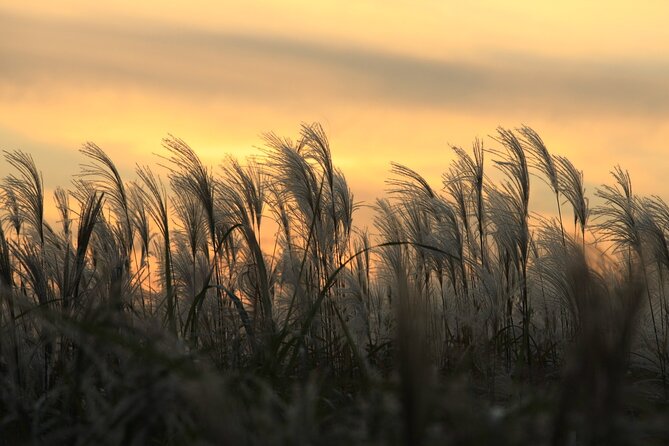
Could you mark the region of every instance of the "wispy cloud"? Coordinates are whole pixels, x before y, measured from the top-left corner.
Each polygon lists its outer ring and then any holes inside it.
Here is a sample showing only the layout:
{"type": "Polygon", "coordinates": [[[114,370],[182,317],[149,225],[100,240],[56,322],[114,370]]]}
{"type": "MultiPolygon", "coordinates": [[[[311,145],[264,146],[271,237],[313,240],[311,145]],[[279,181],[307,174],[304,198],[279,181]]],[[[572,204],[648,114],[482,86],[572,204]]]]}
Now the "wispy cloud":
{"type": "Polygon", "coordinates": [[[363,48],[297,39],[277,39],[261,33],[238,34],[222,32],[216,33],[152,24],[132,23],[112,24],[101,21],[94,23],[52,19],[48,21],[5,13],[0,19],[0,94],[18,90],[45,89],[73,86],[138,87],[159,93],[197,98],[230,99],[269,103],[285,101],[337,101],[494,112],[511,108],[535,109],[539,112],[669,115],[669,60],[637,60],[626,58],[611,60],[568,60],[528,54],[512,54],[499,51],[473,55],[467,60],[433,60],[363,48]]]}

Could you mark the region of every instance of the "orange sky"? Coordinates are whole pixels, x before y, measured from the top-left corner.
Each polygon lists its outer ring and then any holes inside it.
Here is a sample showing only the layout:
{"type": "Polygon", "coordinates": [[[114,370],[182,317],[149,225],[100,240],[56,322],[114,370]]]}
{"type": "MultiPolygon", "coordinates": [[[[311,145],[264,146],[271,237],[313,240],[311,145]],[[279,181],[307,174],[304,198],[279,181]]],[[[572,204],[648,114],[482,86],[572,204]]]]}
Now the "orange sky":
{"type": "MultiPolygon", "coordinates": [[[[93,141],[106,150],[131,179],[135,162],[152,163],[167,132],[185,139],[208,162],[215,166],[227,152],[241,157],[254,153],[264,131],[294,137],[301,122],[321,121],[330,137],[335,161],[346,173],[357,199],[369,202],[382,193],[390,161],[405,163],[437,184],[450,159],[448,143],[468,146],[474,137],[492,134],[497,125],[513,127],[525,123],[540,132],[552,152],[568,156],[584,173],[589,194],[608,178],[608,171],[618,163],[629,169],[638,192],[660,194],[668,199],[669,83],[669,6],[665,1],[609,2],[562,1],[559,7],[542,6],[550,2],[452,1],[316,1],[173,2],[117,0],[103,6],[88,1],[26,2],[0,6],[0,148],[30,151],[43,172],[47,188],[66,185],[82,159],[77,150],[84,141],[93,141]]],[[[9,172],[7,164],[0,162],[0,177],[9,172]]]]}

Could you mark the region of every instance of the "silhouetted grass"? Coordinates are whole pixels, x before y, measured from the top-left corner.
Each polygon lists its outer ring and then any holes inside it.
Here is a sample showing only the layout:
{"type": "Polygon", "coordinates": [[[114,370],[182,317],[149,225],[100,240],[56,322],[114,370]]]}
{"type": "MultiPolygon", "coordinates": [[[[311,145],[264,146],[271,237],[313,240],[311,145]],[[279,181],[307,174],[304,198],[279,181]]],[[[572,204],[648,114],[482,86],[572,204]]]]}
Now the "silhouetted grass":
{"type": "Polygon", "coordinates": [[[629,174],[617,166],[613,172],[615,183],[597,189],[592,211],[583,186],[583,174],[567,158],[551,154],[538,134],[530,128],[499,129],[489,144],[475,140],[472,154],[455,146],[453,161],[444,160],[443,190],[437,189],[410,167],[392,163],[387,198],[377,199],[373,229],[354,226],[357,204],[342,172],[334,166],[328,139],[319,124],[303,125],[296,141],[267,134],[265,150],[244,162],[228,157],[217,170],[203,164],[192,147],[172,136],[164,140],[164,183],[150,167],[138,166],[135,181],[123,179],[110,157],[90,142],[81,150],[87,161],[69,191],[59,187],[53,197],[59,220],[55,226],[45,220],[43,179],[31,156],[20,151],[4,152],[9,172],[1,182],[0,269],[0,444],[502,444],[665,444],[669,435],[666,425],[669,310],[665,289],[669,264],[669,209],[661,198],[635,196],[629,174]],[[531,173],[541,177],[555,197],[557,220],[532,214],[530,206],[531,173]],[[568,202],[574,210],[574,232],[564,228],[562,206],[568,202]],[[488,158],[503,176],[496,184],[486,176],[488,158]]]}

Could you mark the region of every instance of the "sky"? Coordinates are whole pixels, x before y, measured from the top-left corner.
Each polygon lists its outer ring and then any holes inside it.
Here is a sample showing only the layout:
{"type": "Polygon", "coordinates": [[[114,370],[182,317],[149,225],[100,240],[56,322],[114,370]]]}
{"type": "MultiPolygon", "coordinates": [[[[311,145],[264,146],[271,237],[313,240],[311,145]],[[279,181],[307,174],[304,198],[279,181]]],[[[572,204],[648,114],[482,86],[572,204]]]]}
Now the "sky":
{"type": "MultiPolygon", "coordinates": [[[[43,174],[48,193],[58,185],[66,186],[84,159],[78,150],[85,141],[95,142],[112,157],[125,177],[132,180],[135,163],[156,164],[162,138],[172,133],[188,142],[208,165],[217,166],[228,153],[240,158],[259,153],[265,131],[296,138],[302,122],[320,122],[329,136],[335,163],[345,172],[357,201],[368,204],[383,193],[392,160],[422,173],[437,189],[452,157],[449,145],[468,147],[477,136],[490,145],[497,125],[512,128],[526,123],[540,133],[552,153],[567,156],[584,174],[588,194],[610,178],[609,172],[617,163],[630,171],[636,192],[669,197],[669,147],[669,4],[664,1],[527,1],[329,1],[133,1],[93,2],[76,0],[0,2],[0,149],[30,151],[43,174]]],[[[0,160],[0,177],[9,173],[9,165],[0,160]]]]}

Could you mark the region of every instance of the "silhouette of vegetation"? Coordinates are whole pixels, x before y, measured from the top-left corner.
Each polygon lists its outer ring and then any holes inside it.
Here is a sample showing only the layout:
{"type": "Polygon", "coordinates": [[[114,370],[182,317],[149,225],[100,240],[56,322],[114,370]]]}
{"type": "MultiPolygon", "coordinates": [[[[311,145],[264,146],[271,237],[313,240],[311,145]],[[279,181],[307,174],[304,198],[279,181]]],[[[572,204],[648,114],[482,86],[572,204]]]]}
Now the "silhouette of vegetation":
{"type": "Polygon", "coordinates": [[[374,202],[375,216],[371,229],[354,225],[357,204],[342,171],[334,166],[329,141],[320,124],[303,125],[296,141],[268,133],[259,156],[241,161],[228,156],[217,169],[205,165],[186,142],[171,135],[164,140],[159,173],[148,166],[137,166],[134,179],[124,179],[110,157],[92,142],[81,148],[85,160],[69,191],[59,187],[52,198],[58,221],[46,221],[43,178],[31,156],[21,151],[4,151],[6,173],[0,184],[0,444],[412,444],[533,444],[562,445],[665,444],[668,436],[669,307],[665,289],[669,278],[669,207],[662,198],[636,196],[629,173],[615,166],[612,185],[603,185],[587,197],[582,173],[566,157],[554,155],[533,128],[500,129],[486,142],[475,139],[471,152],[454,146],[450,165],[444,160],[443,185],[433,185],[411,167],[392,163],[387,196],[374,202]],[[530,188],[547,187],[555,199],[555,216],[532,214],[530,188]],[[573,209],[573,229],[563,223],[566,203],[573,209]],[[497,182],[488,177],[489,168],[495,169],[497,182]]]}

